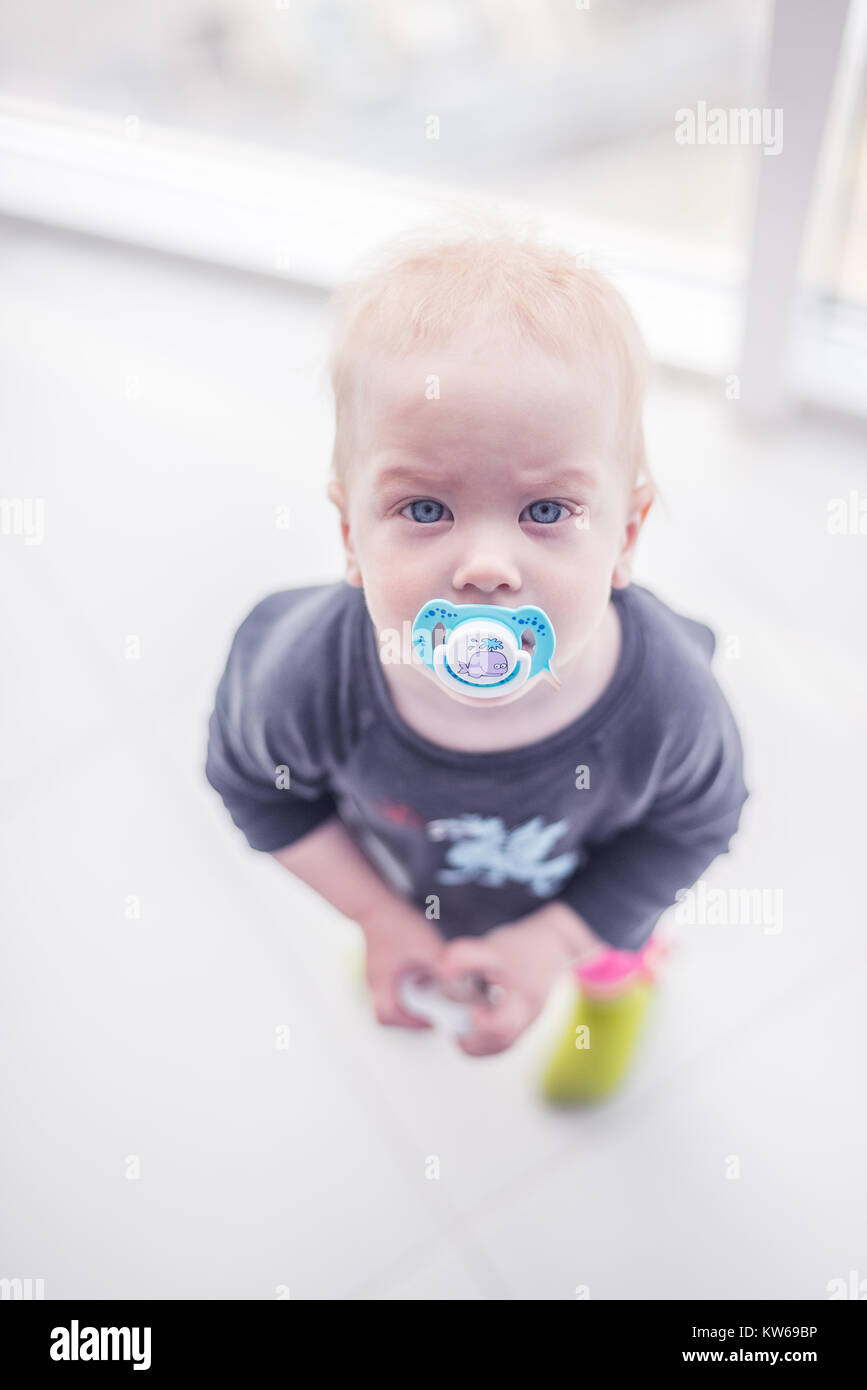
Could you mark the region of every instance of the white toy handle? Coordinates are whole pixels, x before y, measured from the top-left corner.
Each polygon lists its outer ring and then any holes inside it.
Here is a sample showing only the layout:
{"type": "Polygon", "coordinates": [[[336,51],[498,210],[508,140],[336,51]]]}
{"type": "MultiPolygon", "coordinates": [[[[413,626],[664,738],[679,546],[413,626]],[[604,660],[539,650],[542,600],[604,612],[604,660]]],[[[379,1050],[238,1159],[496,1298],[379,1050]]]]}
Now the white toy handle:
{"type": "MultiPolygon", "coordinates": [[[[434,981],[425,976],[424,972],[410,971],[402,977],[399,987],[400,1004],[410,1013],[426,1020],[456,1036],[461,1036],[471,1031],[471,1003],[458,1001],[443,994],[434,981]]],[[[487,985],[477,977],[464,977],[465,992],[477,1002],[486,997],[492,1003],[498,996],[499,986],[487,985]]]]}

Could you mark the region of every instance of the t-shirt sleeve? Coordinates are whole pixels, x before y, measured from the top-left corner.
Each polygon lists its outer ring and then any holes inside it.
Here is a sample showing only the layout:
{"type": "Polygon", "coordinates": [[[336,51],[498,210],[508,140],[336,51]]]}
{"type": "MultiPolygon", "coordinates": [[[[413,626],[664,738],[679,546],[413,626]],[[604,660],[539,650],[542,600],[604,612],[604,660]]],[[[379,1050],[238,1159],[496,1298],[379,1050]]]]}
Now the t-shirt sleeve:
{"type": "Polygon", "coordinates": [[[668,752],[656,796],[642,820],[601,844],[585,846],[590,854],[584,868],[575,873],[558,896],[574,909],[601,939],[614,948],[639,951],[650,936],[661,914],[677,900],[678,890],[688,890],[717,857],[727,852],[740,821],[742,809],[750,794],[743,777],[743,750],[736,723],[717,683],[712,682],[704,708],[682,722],[668,752]]]}
{"type": "Polygon", "coordinates": [[[263,656],[268,627],[268,603],[262,603],[244,620],[234,637],[224,673],[218,685],[209,724],[205,773],[208,782],[219,794],[235,825],[242,831],[253,850],[270,851],[286,847],[306,835],[338,811],[325,773],[319,724],[312,701],[299,689],[293,690],[291,681],[274,681],[273,666],[263,656]],[[276,686],[280,698],[272,697],[276,686]]]}

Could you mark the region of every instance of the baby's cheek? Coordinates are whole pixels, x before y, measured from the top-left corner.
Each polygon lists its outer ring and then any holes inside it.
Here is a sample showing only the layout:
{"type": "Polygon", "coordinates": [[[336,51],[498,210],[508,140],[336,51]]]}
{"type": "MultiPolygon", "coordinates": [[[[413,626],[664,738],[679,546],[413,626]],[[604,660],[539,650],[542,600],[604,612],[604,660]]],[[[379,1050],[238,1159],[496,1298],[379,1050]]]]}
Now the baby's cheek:
{"type": "Polygon", "coordinates": [[[441,579],[432,572],[430,562],[422,556],[391,551],[384,559],[378,570],[378,579],[383,598],[392,610],[413,618],[422,604],[430,598],[437,595],[438,588],[442,587],[441,579]]]}
{"type": "Polygon", "coordinates": [[[371,557],[372,561],[364,570],[366,602],[372,617],[379,628],[394,628],[399,630],[403,622],[412,620],[423,603],[432,596],[429,584],[413,575],[410,568],[391,557],[381,559],[371,557]]]}
{"type": "Polygon", "coordinates": [[[607,604],[609,591],[604,584],[579,578],[575,582],[558,593],[556,604],[547,609],[553,623],[558,646],[563,656],[583,645],[602,618],[607,604]]]}

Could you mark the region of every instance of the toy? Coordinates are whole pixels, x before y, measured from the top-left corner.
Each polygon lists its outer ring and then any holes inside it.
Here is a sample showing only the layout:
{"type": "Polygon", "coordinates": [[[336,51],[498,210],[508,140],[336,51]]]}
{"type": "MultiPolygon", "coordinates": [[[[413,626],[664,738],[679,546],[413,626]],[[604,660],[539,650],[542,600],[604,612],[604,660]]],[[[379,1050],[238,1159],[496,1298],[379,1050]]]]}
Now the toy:
{"type": "Polygon", "coordinates": [[[486,981],[480,974],[466,975],[446,986],[439,984],[422,970],[408,971],[400,980],[399,993],[401,1005],[411,1014],[425,1019],[455,1036],[462,1036],[472,1030],[471,1013],[473,1004],[484,1001],[494,1005],[502,995],[502,987],[486,981]]]}

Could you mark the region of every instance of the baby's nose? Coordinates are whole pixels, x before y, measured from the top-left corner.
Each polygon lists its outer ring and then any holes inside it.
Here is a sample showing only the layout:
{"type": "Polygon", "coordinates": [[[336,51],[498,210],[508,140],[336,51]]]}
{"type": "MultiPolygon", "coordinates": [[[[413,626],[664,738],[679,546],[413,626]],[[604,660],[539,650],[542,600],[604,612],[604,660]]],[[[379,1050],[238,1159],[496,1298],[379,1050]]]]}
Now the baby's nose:
{"type": "Polygon", "coordinates": [[[489,545],[468,547],[460,551],[454,566],[452,581],[455,591],[474,589],[487,596],[494,594],[500,588],[511,590],[519,590],[521,581],[518,566],[506,547],[489,545]]]}

